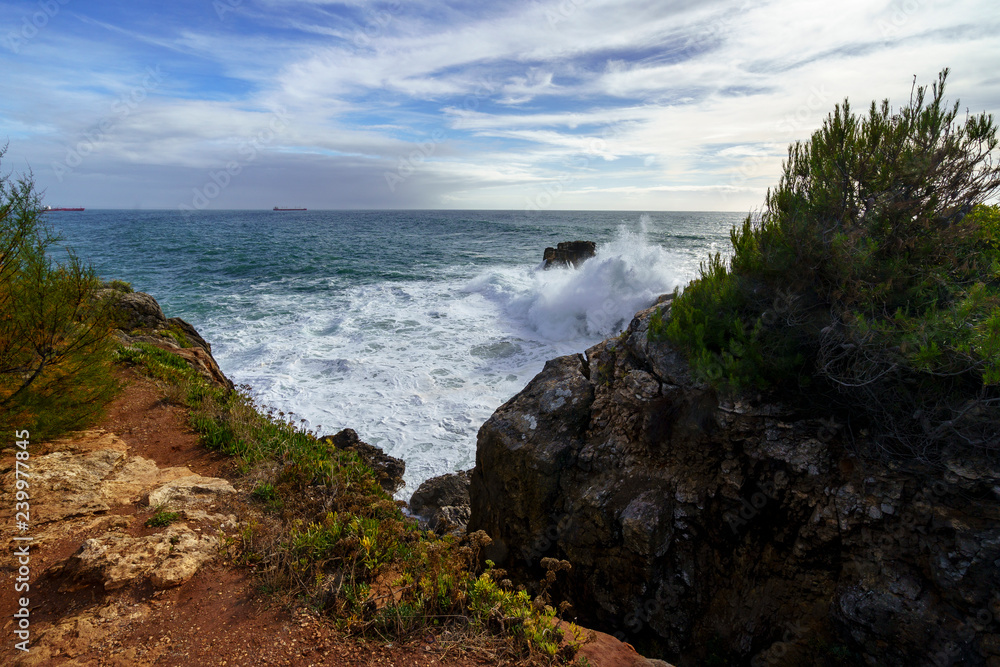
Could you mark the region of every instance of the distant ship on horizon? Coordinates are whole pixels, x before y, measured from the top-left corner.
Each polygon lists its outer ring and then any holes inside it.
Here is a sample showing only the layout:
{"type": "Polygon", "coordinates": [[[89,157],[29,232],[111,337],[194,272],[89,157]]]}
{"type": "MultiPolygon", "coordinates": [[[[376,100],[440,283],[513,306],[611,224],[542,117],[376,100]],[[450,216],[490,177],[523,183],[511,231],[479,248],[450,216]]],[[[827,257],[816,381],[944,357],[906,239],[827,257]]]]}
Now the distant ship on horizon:
{"type": "Polygon", "coordinates": [[[86,209],[82,207],[58,207],[44,206],[41,210],[42,213],[51,212],[76,211],[83,211],[86,209]]]}
{"type": "Polygon", "coordinates": [[[275,206],[272,211],[305,211],[308,209],[304,208],[282,207],[275,206]]]}

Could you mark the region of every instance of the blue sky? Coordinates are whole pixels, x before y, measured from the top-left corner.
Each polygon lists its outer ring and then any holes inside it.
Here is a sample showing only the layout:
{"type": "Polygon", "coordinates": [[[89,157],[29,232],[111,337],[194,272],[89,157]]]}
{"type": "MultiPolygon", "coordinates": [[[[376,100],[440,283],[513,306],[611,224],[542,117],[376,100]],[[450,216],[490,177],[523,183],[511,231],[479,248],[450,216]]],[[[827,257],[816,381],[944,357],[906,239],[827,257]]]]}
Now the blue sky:
{"type": "Polygon", "coordinates": [[[761,206],[767,188],[776,184],[788,143],[808,137],[837,102],[848,96],[858,109],[886,96],[897,106],[908,100],[913,76],[929,84],[943,67],[951,67],[948,96],[973,112],[1000,113],[1000,15],[994,0],[794,1],[515,0],[503,3],[406,1],[236,0],[124,1],[38,0],[0,3],[0,139],[9,141],[4,170],[32,171],[49,204],[98,208],[269,208],[277,204],[323,208],[437,208],[684,210],[749,210],[761,206]]]}

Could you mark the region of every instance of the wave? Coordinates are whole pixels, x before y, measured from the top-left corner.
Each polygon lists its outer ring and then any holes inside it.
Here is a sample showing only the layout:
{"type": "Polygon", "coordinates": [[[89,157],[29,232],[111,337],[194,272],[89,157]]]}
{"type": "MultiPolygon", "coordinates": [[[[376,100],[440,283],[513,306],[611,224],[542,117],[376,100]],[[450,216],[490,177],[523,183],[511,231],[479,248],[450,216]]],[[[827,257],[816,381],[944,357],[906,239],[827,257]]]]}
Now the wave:
{"type": "Polygon", "coordinates": [[[626,327],[636,312],[653,304],[660,295],[673,291],[689,277],[679,256],[648,240],[649,217],[644,215],[635,231],[622,224],[611,241],[598,246],[596,256],[577,266],[555,267],[545,271],[540,265],[529,271],[520,270],[494,269],[479,276],[464,287],[467,292],[478,293],[499,305],[508,321],[522,329],[522,335],[548,342],[558,342],[597,338],[614,334],[626,327]]]}

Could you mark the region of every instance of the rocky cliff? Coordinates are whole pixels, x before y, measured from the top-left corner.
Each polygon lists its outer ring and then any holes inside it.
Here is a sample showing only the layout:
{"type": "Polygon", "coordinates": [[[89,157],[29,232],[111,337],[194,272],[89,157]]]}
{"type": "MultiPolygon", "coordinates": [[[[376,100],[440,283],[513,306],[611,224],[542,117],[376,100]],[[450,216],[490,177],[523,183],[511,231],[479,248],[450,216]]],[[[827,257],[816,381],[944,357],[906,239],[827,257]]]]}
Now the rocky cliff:
{"type": "Polygon", "coordinates": [[[667,344],[647,341],[651,309],[638,314],[626,332],[577,355],[552,360],[524,390],[496,411],[479,432],[476,466],[472,475],[470,531],[483,529],[494,539],[490,557],[510,568],[537,572],[542,557],[566,558],[573,564],[561,592],[581,618],[678,664],[800,665],[805,664],[935,665],[1000,665],[1000,470],[988,462],[952,457],[938,470],[865,460],[853,455],[864,443],[846,443],[846,430],[820,406],[807,415],[759,396],[726,401],[691,377],[686,360],[667,344]]]}

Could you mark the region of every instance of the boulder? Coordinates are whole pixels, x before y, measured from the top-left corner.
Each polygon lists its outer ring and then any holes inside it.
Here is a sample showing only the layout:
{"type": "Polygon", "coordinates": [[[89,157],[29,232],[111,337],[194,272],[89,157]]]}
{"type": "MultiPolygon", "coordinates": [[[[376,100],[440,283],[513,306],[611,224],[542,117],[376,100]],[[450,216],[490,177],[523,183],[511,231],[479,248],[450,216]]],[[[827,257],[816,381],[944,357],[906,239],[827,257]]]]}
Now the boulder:
{"type": "MultiPolygon", "coordinates": [[[[820,404],[811,412],[790,408],[765,396],[722,398],[692,377],[684,357],[668,344],[647,340],[651,309],[638,313],[623,336],[609,339],[580,354],[552,360],[521,392],[499,408],[480,430],[470,489],[471,517],[467,531],[484,530],[493,540],[486,555],[510,571],[537,581],[543,557],[569,560],[573,567],[553,590],[572,605],[583,623],[630,641],[646,654],[681,664],[825,665],[836,656],[855,663],[893,666],[927,664],[1000,665],[1000,468],[995,461],[954,457],[938,468],[863,459],[855,454],[871,443],[848,441],[837,417],[820,404]]],[[[669,318],[670,300],[660,304],[669,318]]]]}
{"type": "Polygon", "coordinates": [[[575,267],[596,254],[596,243],[591,241],[559,242],[556,248],[548,247],[543,250],[543,268],[547,269],[557,266],[565,266],[570,265],[575,267]]]}
{"type": "Polygon", "coordinates": [[[79,581],[100,583],[104,590],[114,590],[149,576],[151,584],[157,588],[167,588],[179,585],[190,579],[202,565],[213,559],[218,551],[218,537],[210,535],[200,535],[184,525],[172,525],[165,531],[142,537],[136,537],[120,533],[110,533],[84,541],[81,547],[68,561],[62,572],[79,581]]]}
{"type": "Polygon", "coordinates": [[[403,484],[403,475],[405,471],[405,461],[388,455],[379,448],[361,441],[354,429],[344,429],[334,435],[321,437],[320,440],[324,441],[339,449],[356,452],[364,463],[375,472],[383,489],[390,495],[394,494],[403,484]]]}
{"type": "Polygon", "coordinates": [[[446,506],[469,506],[469,487],[472,470],[467,470],[459,472],[445,474],[427,480],[421,484],[413,494],[408,504],[414,514],[422,516],[430,516],[439,509],[446,506]]]}
{"type": "Polygon", "coordinates": [[[219,501],[221,496],[235,493],[235,489],[227,480],[196,475],[189,475],[172,481],[153,490],[149,493],[148,502],[149,507],[153,508],[162,506],[173,510],[213,504],[219,501]]]}
{"type": "Polygon", "coordinates": [[[99,296],[108,298],[112,300],[115,321],[119,328],[127,332],[137,329],[155,329],[163,327],[166,322],[166,318],[160,306],[154,297],[146,293],[140,292],[124,292],[116,290],[102,290],[99,296]]]}

